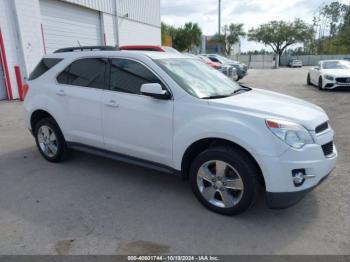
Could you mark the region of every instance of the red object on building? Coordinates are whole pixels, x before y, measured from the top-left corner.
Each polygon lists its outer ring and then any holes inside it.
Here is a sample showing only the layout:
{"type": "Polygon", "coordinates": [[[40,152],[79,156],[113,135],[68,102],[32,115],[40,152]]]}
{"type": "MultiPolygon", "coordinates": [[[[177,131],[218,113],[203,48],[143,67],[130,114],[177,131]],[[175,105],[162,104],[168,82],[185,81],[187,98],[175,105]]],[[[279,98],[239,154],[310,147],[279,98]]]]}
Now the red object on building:
{"type": "Polygon", "coordinates": [[[0,27],[0,61],[2,65],[4,73],[5,83],[6,90],[8,99],[11,100],[13,99],[12,90],[9,72],[6,54],[4,42],[2,32],[0,27]]]}
{"type": "Polygon", "coordinates": [[[23,90],[23,86],[22,77],[21,73],[20,68],[17,64],[14,68],[15,68],[15,72],[16,78],[18,89],[19,99],[22,101],[24,101],[23,90]]]}

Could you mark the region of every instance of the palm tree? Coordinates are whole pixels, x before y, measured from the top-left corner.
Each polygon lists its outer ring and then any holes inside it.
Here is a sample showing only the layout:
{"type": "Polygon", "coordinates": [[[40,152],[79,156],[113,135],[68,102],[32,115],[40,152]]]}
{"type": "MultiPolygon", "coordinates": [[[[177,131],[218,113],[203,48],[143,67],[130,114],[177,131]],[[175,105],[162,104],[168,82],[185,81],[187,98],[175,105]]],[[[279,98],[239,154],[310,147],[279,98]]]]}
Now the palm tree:
{"type": "Polygon", "coordinates": [[[195,46],[199,46],[201,42],[202,31],[198,24],[190,22],[185,24],[182,30],[184,31],[184,34],[183,34],[186,39],[185,38],[186,47],[187,51],[189,51],[195,46]]]}

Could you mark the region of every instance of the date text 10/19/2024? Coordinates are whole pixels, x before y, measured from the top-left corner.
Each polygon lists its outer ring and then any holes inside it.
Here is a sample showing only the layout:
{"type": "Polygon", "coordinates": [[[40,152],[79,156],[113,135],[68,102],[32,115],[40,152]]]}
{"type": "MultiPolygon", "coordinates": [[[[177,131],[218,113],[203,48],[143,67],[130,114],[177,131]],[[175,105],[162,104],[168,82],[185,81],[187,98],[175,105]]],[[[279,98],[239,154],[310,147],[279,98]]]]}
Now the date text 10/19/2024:
{"type": "Polygon", "coordinates": [[[193,256],[174,256],[170,255],[166,256],[160,255],[156,255],[152,256],[129,256],[127,257],[128,261],[218,261],[220,260],[218,256],[209,256],[205,255],[193,256]]]}

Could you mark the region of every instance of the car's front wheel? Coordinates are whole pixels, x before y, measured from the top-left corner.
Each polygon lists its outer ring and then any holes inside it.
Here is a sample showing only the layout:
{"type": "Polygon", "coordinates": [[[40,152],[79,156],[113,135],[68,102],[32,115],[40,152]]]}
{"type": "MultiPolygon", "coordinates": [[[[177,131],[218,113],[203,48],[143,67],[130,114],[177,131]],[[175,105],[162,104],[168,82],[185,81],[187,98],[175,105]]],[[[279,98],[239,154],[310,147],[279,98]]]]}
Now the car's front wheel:
{"type": "Polygon", "coordinates": [[[215,212],[226,215],[233,215],[241,213],[248,209],[254,202],[257,195],[258,183],[257,177],[258,171],[255,164],[246,153],[241,150],[232,147],[220,146],[221,147],[210,148],[199,154],[193,162],[190,171],[191,184],[194,193],[200,202],[209,209],[215,212]]]}
{"type": "Polygon", "coordinates": [[[311,82],[311,78],[309,73],[307,76],[307,85],[312,85],[311,82]]]}
{"type": "Polygon", "coordinates": [[[321,90],[323,90],[323,84],[322,77],[319,77],[318,85],[318,89],[321,90]]]}
{"type": "Polygon", "coordinates": [[[51,162],[58,162],[62,161],[67,154],[67,148],[65,140],[60,129],[54,119],[50,118],[46,118],[41,120],[35,125],[34,132],[35,137],[37,146],[40,152],[45,159],[51,162]]]}

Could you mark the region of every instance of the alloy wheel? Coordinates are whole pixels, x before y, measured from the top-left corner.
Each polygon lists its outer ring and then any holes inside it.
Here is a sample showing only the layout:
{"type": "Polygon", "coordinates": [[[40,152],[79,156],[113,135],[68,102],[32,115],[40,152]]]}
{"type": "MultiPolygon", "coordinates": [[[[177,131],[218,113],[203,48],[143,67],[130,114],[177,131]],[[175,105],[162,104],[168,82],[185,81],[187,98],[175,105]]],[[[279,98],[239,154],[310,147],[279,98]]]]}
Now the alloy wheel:
{"type": "Polygon", "coordinates": [[[223,161],[216,160],[212,160],[205,163],[200,167],[197,173],[197,185],[200,193],[208,202],[217,207],[224,208],[231,208],[238,204],[242,198],[244,190],[244,186],[243,181],[237,170],[227,163],[223,161]]]}
{"type": "Polygon", "coordinates": [[[50,158],[54,157],[57,153],[58,149],[58,144],[56,135],[52,129],[49,127],[44,125],[39,128],[39,129],[37,133],[38,142],[41,150],[46,156],[50,158]]]}

